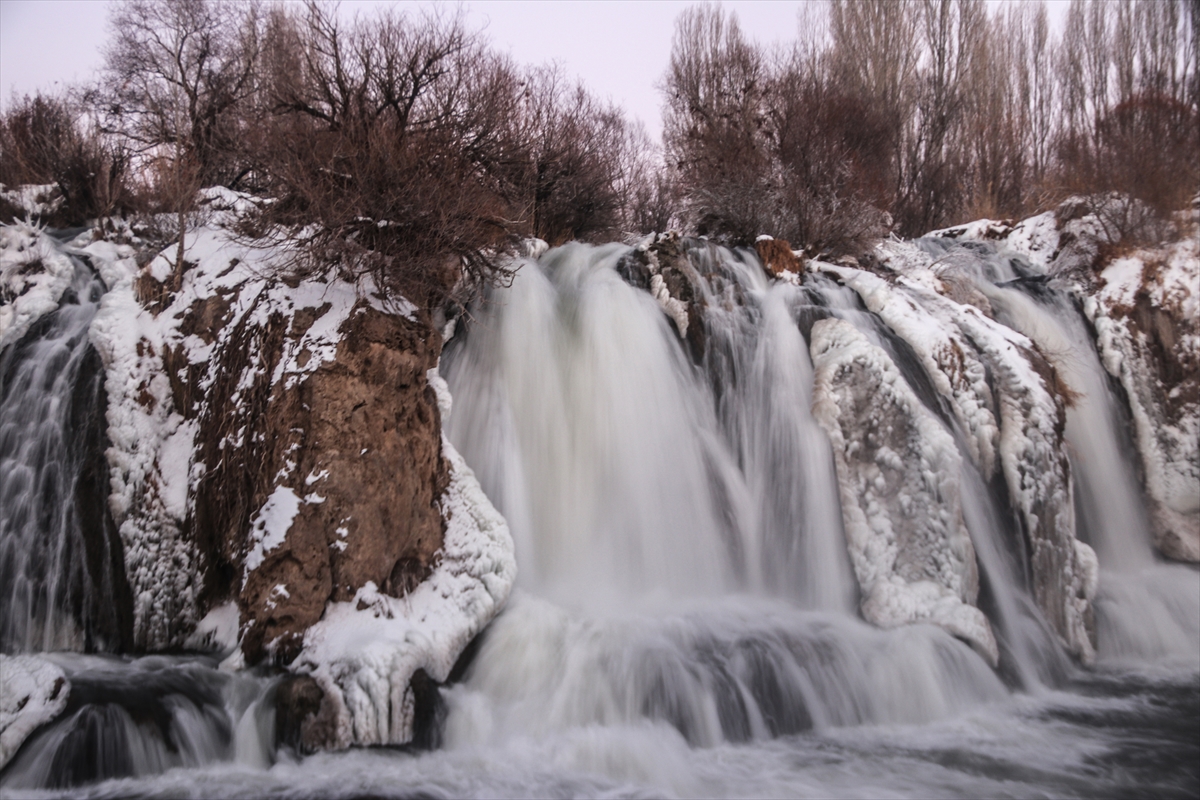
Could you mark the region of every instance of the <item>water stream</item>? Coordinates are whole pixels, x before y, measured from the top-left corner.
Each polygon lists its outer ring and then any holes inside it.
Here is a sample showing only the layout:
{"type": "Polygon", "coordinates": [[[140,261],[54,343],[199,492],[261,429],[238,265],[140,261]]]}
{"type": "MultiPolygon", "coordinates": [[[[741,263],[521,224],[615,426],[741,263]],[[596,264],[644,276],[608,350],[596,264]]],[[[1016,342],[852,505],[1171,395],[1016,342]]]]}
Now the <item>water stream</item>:
{"type": "Polygon", "coordinates": [[[124,575],[119,546],[105,512],[107,468],[103,458],[103,369],[87,334],[105,288],[89,267],[76,259],[74,279],[57,310],[41,318],[22,339],[4,350],[0,360],[0,652],[117,649],[128,624],[122,613],[121,583],[124,575]]]}
{"type": "MultiPolygon", "coordinates": [[[[518,590],[484,635],[462,681],[443,688],[442,748],[429,753],[383,748],[300,757],[276,743],[272,677],[218,670],[216,656],[51,656],[77,688],[65,713],[30,739],[0,777],[6,798],[44,787],[88,797],[797,796],[801,797],[1122,796],[1193,797],[1200,788],[1200,573],[1154,559],[1130,448],[1121,438],[1119,399],[1107,383],[1081,317],[1054,293],[1034,295],[1009,264],[975,253],[978,283],[1005,320],[1050,352],[1081,399],[1067,421],[1083,533],[1098,551],[1103,569],[1098,614],[1101,666],[1085,671],[1071,663],[1031,601],[1010,517],[968,458],[962,473],[963,510],[984,579],[984,601],[1002,648],[997,671],[966,644],[931,624],[880,630],[859,619],[829,442],[811,415],[813,368],[806,339],[814,320],[837,315],[890,353],[919,397],[967,450],[914,353],[847,289],[820,275],[799,285],[768,281],[752,256],[696,242],[687,245],[692,281],[705,307],[703,353],[691,353],[651,294],[631,287],[616,270],[628,247],[568,245],[524,264],[511,286],[492,289],[443,353],[442,367],[455,401],[445,429],[510,525],[517,548],[518,590]]],[[[103,605],[101,591],[71,574],[73,475],[84,474],[84,456],[66,458],[79,417],[61,408],[81,379],[62,366],[87,358],[86,329],[102,288],[82,263],[73,295],[0,359],[0,457],[4,458],[0,539],[5,652],[121,649],[75,602],[72,587],[87,586],[89,608],[103,605]],[[35,503],[57,511],[39,528],[35,503]]]]}

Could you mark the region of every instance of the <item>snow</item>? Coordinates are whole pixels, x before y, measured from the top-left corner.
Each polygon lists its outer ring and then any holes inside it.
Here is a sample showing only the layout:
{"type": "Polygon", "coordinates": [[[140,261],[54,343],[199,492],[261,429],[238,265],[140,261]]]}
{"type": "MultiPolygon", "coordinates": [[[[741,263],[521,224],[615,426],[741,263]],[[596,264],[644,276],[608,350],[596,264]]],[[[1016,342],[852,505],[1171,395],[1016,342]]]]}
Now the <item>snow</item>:
{"type": "MultiPolygon", "coordinates": [[[[57,184],[52,183],[43,185],[33,184],[21,185],[9,188],[0,183],[0,198],[24,211],[28,218],[52,213],[61,208],[65,199],[61,193],[57,184]]],[[[0,220],[0,223],[7,224],[12,220],[0,220]]]]}
{"type": "MultiPolygon", "coordinates": [[[[443,549],[431,575],[404,598],[384,596],[372,582],[361,588],[351,602],[329,603],[323,619],[307,631],[303,650],[292,666],[293,671],[313,675],[338,713],[335,747],[405,743],[411,739],[414,705],[410,682],[415,670],[422,669],[435,681],[445,681],[462,650],[505,605],[516,576],[516,561],[508,525],[483,492],[471,470],[444,436],[442,450],[450,465],[450,483],[440,503],[446,527],[443,549]]],[[[427,377],[436,392],[444,421],[450,410],[449,391],[435,369],[427,377]]]]}
{"type": "Polygon", "coordinates": [[[1100,297],[1109,304],[1116,306],[1133,306],[1136,294],[1142,283],[1143,263],[1141,259],[1136,257],[1123,257],[1114,260],[1100,275],[1105,285],[1100,297]]]}
{"type": "Polygon", "coordinates": [[[686,306],[683,302],[671,296],[661,274],[655,273],[650,277],[650,292],[663,311],[674,321],[680,337],[685,339],[688,327],[688,318],[686,306]]]}
{"type": "Polygon", "coordinates": [[[0,769],[6,766],[29,735],[42,725],[54,719],[65,709],[70,691],[70,685],[63,671],[56,665],[35,655],[0,655],[0,769]]]}
{"type": "Polygon", "coordinates": [[[249,536],[249,548],[244,560],[244,577],[261,565],[266,555],[278,547],[284,542],[302,502],[292,489],[278,485],[251,520],[251,528],[249,536]]]}
{"type": "Polygon", "coordinates": [[[1007,235],[1012,229],[1011,225],[1005,222],[987,219],[981,219],[961,225],[932,231],[925,235],[932,237],[978,241],[990,239],[997,239],[1007,235]]]}
{"type": "Polygon", "coordinates": [[[848,548],[863,595],[862,612],[867,620],[884,628],[928,621],[973,644],[994,666],[998,660],[998,648],[986,615],[972,605],[978,590],[975,554],[961,514],[957,480],[962,462],[953,438],[921,403],[885,351],[843,319],[825,319],[813,325],[811,346],[814,368],[813,414],[829,436],[835,455],[848,548]],[[895,434],[907,449],[901,455],[888,446],[895,434]],[[870,460],[864,460],[863,445],[875,447],[870,460]],[[914,579],[914,562],[926,577],[914,579]],[[858,393],[871,392],[869,399],[858,393]],[[865,411],[872,419],[860,418],[865,411]]]}
{"type": "Polygon", "coordinates": [[[195,630],[184,643],[185,649],[202,650],[213,650],[223,653],[231,652],[238,645],[239,613],[236,603],[232,601],[212,608],[197,625],[195,630]]]}
{"type": "Polygon", "coordinates": [[[1060,237],[1054,212],[1050,211],[1034,216],[1020,222],[1004,240],[1004,246],[1009,250],[1025,257],[1028,263],[1038,268],[1043,272],[1047,272],[1058,250],[1060,237]]]}
{"type": "Polygon", "coordinates": [[[536,260],[546,253],[550,248],[549,244],[544,240],[537,238],[530,238],[522,241],[520,247],[520,253],[523,257],[536,260]]]}
{"type": "Polygon", "coordinates": [[[136,263],[117,249],[94,247],[87,250],[111,289],[103,297],[89,334],[105,366],[109,447],[106,454],[109,463],[111,490],[109,506],[122,540],[127,577],[134,595],[134,638],[138,647],[159,648],[179,643],[177,632],[191,628],[195,618],[194,547],[184,539],[181,528],[186,511],[192,474],[191,465],[192,440],[195,430],[174,407],[170,382],[162,369],[161,357],[168,343],[163,326],[136,298],[134,284],[138,270],[136,263]]]}
{"type": "MultiPolygon", "coordinates": [[[[895,289],[879,276],[857,269],[821,264],[820,270],[834,275],[859,294],[868,310],[876,314],[916,352],[939,394],[948,400],[963,430],[970,434],[965,439],[971,457],[987,480],[995,469],[998,423],[992,411],[993,400],[985,366],[975,355],[974,349],[954,326],[933,315],[926,306],[940,296],[928,288],[936,282],[931,271],[923,280],[915,276],[910,264],[910,273],[900,279],[895,289]]],[[[908,258],[920,265],[924,255],[910,246],[908,258]]],[[[930,261],[925,255],[924,265],[930,261]]]]}
{"type": "Polygon", "coordinates": [[[0,226],[0,324],[0,350],[19,340],[39,317],[56,309],[63,292],[71,284],[75,271],[75,265],[41,229],[27,224],[16,224],[9,226],[0,226]]]}
{"type": "MultiPolygon", "coordinates": [[[[234,377],[233,408],[241,409],[247,391],[265,378],[272,387],[293,388],[322,366],[335,359],[344,323],[361,303],[412,318],[416,307],[401,297],[384,302],[367,282],[356,286],[329,274],[306,278],[293,287],[276,276],[292,254],[287,243],[246,241],[227,228],[258,199],[219,188],[200,192],[203,226],[187,231],[184,257],[190,266],[164,308],[155,313],[137,300],[135,283],[141,273],[169,283],[177,258],[173,244],[139,271],[129,248],[98,240],[84,249],[110,288],[89,333],[106,367],[111,507],[124,546],[127,570],[135,598],[135,642],[151,648],[179,645],[196,618],[195,549],[182,532],[205,465],[196,462],[199,400],[190,408],[178,408],[171,377],[193,384],[192,397],[207,397],[232,354],[242,356],[241,372],[234,377]],[[268,376],[265,354],[236,337],[281,322],[286,332],[281,356],[268,376]],[[206,310],[223,313],[211,330],[184,334],[180,324],[206,310]],[[164,359],[170,352],[181,365],[176,376],[165,374],[164,359]],[[300,311],[312,323],[300,331],[300,311]]],[[[259,517],[252,557],[260,560],[272,547],[275,516],[259,517]]],[[[221,449],[246,447],[246,427],[231,419],[231,431],[222,439],[221,449]]],[[[322,502],[319,493],[310,493],[306,502],[322,502]]]]}
{"type": "Polygon", "coordinates": [[[1002,252],[1022,256],[1028,263],[1044,273],[1048,271],[1059,249],[1060,234],[1055,214],[1051,211],[1036,215],[1013,225],[1009,222],[981,219],[962,225],[930,232],[926,236],[978,242],[994,242],[1002,252]]]}
{"type": "Polygon", "coordinates": [[[1189,363],[1193,365],[1200,348],[1200,241],[1193,235],[1154,250],[1138,250],[1115,260],[1101,274],[1102,288],[1089,295],[1079,286],[1075,292],[1084,295],[1084,309],[1095,330],[1097,347],[1105,370],[1120,381],[1128,398],[1147,491],[1155,505],[1156,526],[1161,536],[1165,529],[1184,533],[1189,547],[1200,558],[1200,408],[1182,392],[1189,363]],[[1142,309],[1148,304],[1151,313],[1138,319],[1166,317],[1171,320],[1171,331],[1160,356],[1155,355],[1154,331],[1135,328],[1129,316],[1135,305],[1142,309]],[[1168,390],[1155,363],[1160,358],[1177,361],[1184,371],[1183,382],[1168,390]],[[1168,410],[1166,398],[1173,400],[1174,413],[1168,410]]]}

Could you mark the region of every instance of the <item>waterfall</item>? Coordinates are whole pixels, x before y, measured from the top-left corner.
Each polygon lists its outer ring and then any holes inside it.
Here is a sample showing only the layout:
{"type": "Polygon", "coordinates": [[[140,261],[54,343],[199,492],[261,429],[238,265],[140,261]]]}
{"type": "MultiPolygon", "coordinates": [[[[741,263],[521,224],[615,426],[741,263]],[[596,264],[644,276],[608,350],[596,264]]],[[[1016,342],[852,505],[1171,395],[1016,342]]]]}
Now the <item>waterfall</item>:
{"type": "Polygon", "coordinates": [[[1191,567],[1161,563],[1154,554],[1149,520],[1142,495],[1127,413],[1098,357],[1091,332],[1075,303],[1029,265],[1017,259],[998,255],[994,248],[977,245],[970,248],[926,238],[922,246],[967,268],[1004,323],[1028,336],[1053,363],[1073,395],[1067,410],[1065,437],[1070,449],[1079,536],[1095,548],[1101,569],[1100,592],[1096,602],[1099,654],[1111,660],[1177,658],[1190,663],[1200,651],[1200,581],[1191,567]]]}
{"type": "Polygon", "coordinates": [[[456,404],[448,432],[512,526],[519,557],[525,559],[520,582],[566,601],[606,603],[660,589],[692,595],[719,593],[734,583],[733,555],[744,546],[737,532],[726,532],[713,495],[744,493],[742,486],[722,485],[726,476],[713,464],[715,427],[710,408],[699,402],[687,364],[653,299],[625,284],[612,268],[622,249],[567,246],[546,256],[544,268],[528,263],[510,289],[493,293],[479,325],[468,335],[462,359],[449,352],[446,373],[456,404]],[[460,374],[460,360],[482,365],[483,374],[460,374]],[[477,429],[494,432],[478,439],[464,435],[477,429]],[[484,388],[477,393],[464,389],[467,384],[484,388]]]}
{"type": "Polygon", "coordinates": [[[51,650],[116,650],[128,634],[128,598],[122,595],[124,575],[118,540],[106,513],[107,469],[103,454],[104,407],[103,370],[87,334],[105,287],[88,266],[75,258],[75,276],[56,310],[44,316],[0,356],[0,602],[0,653],[51,650]]]}
{"type": "Polygon", "coordinates": [[[477,314],[478,324],[447,349],[445,372],[457,404],[447,430],[507,518],[526,560],[522,580],[524,587],[575,602],[587,587],[621,587],[622,594],[670,590],[693,596],[722,595],[733,589],[792,597],[808,608],[851,613],[855,596],[841,532],[841,516],[827,440],[811,418],[812,364],[794,316],[803,292],[789,285],[770,286],[734,258],[721,265],[738,283],[742,301],[727,304],[707,280],[700,284],[707,295],[709,348],[701,368],[689,363],[675,331],[650,296],[627,285],[614,269],[627,248],[572,246],[526,265],[511,288],[494,292],[477,314]],[[556,595],[552,583],[567,589],[556,595]]]}
{"type": "Polygon", "coordinates": [[[52,657],[71,682],[70,701],[61,717],[37,731],[3,772],[4,789],[67,788],[109,779],[157,775],[171,769],[231,761],[243,767],[265,769],[274,761],[275,715],[267,700],[274,680],[218,671],[212,658],[149,656],[128,661],[111,657],[59,654],[52,657]]]}
{"type": "MultiPolygon", "coordinates": [[[[96,796],[245,795],[383,796],[576,795],[591,796],[1114,795],[1136,790],[1164,796],[1195,796],[1196,667],[1200,644],[1200,574],[1156,558],[1121,397],[1097,358],[1091,332],[1067,293],[1027,264],[987,246],[926,239],[914,246],[968,274],[981,301],[974,329],[946,310],[956,301],[893,277],[819,263],[814,272],[770,278],[753,253],[686,239],[660,258],[642,246],[569,244],[521,261],[511,285],[488,287],[457,322],[438,367],[454,397],[442,406],[444,431],[511,528],[519,567],[517,590],[433,695],[436,753],[385,747],[304,756],[288,748],[300,738],[282,720],[332,726],[331,716],[302,717],[311,698],[284,700],[273,668],[231,669],[239,615],[234,604],[218,607],[185,646],[207,651],[128,656],[131,609],[120,544],[106,512],[103,369],[87,335],[104,287],[81,256],[61,303],[0,356],[0,653],[21,653],[70,687],[62,713],[31,732],[0,770],[0,790],[62,789],[100,782],[96,796]],[[972,334],[1010,333],[1021,330],[1053,364],[1074,398],[1065,415],[1071,484],[1060,456],[1063,509],[1074,490],[1076,530],[1099,554],[1098,667],[1079,667],[1034,585],[1034,541],[1000,456],[1001,360],[972,334]],[[965,390],[942,381],[921,339],[950,327],[978,352],[979,414],[963,413],[965,390]],[[990,651],[949,616],[872,617],[867,572],[878,566],[901,591],[889,597],[976,616],[993,639],[990,651]],[[876,289],[926,315],[912,327],[870,298],[876,289]],[[830,428],[830,397],[859,408],[840,417],[846,430],[830,428]],[[909,450],[880,448],[890,427],[904,428],[909,450]],[[888,452],[856,463],[848,481],[847,462],[859,446],[888,452]],[[866,529],[855,529],[849,507],[862,498],[866,529]],[[904,478],[883,491],[885,466],[904,478]]],[[[392,714],[403,700],[362,686],[363,713],[392,714]]]]}
{"type": "Polygon", "coordinates": [[[798,320],[814,305],[805,289],[787,284],[768,285],[759,265],[727,250],[700,245],[689,253],[693,281],[704,298],[706,345],[699,363],[691,363],[676,328],[648,293],[627,286],[615,269],[628,248],[569,245],[523,265],[510,288],[496,290],[474,310],[470,329],[447,347],[442,368],[456,402],[446,430],[514,529],[523,592],[485,638],[469,688],[483,696],[483,719],[451,715],[450,739],[465,744],[504,730],[508,736],[588,724],[634,724],[643,717],[668,722],[694,744],[757,739],[830,725],[927,720],[1005,695],[1001,681],[964,644],[931,627],[876,631],[856,619],[854,579],[849,571],[829,441],[812,419],[812,366],[798,320]]]}

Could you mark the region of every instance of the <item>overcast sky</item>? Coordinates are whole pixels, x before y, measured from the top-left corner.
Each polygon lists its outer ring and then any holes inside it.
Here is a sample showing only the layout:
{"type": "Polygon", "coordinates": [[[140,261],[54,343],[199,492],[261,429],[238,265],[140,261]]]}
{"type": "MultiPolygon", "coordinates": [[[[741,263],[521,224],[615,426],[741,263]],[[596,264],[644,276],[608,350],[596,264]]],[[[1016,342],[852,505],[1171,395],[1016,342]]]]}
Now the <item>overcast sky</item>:
{"type": "MultiPolygon", "coordinates": [[[[463,3],[470,25],[483,29],[494,46],[526,64],[559,63],[567,74],[580,77],[592,91],[625,107],[656,139],[661,129],[659,85],[667,65],[675,19],[693,0],[606,0],[602,2],[529,0],[477,0],[463,3]]],[[[107,33],[107,10],[110,0],[0,0],[0,106],[7,106],[13,92],[23,94],[56,89],[65,84],[88,80],[103,62],[100,50],[107,33]]],[[[787,42],[796,37],[798,13],[805,0],[775,0],[760,2],[724,2],[724,8],[736,12],[745,33],[765,45],[787,42]]],[[[391,5],[387,0],[351,0],[343,3],[343,12],[368,11],[375,5],[391,5]]],[[[1060,16],[1064,0],[1051,0],[1051,16],[1060,16]]],[[[401,8],[428,4],[396,2],[401,8]]]]}

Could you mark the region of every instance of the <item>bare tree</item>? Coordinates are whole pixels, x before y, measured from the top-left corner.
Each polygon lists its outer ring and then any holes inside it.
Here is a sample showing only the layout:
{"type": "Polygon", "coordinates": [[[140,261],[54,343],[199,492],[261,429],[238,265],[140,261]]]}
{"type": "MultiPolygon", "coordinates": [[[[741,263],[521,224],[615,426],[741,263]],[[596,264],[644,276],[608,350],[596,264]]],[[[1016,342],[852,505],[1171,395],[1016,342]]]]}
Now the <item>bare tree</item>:
{"type": "Polygon", "coordinates": [[[675,173],[684,199],[686,219],[697,232],[744,242],[768,227],[773,205],[767,140],[765,100],[769,79],[762,54],[744,38],[735,16],[726,14],[720,7],[706,4],[687,9],[677,21],[665,85],[664,138],[669,168],[675,173]]]}
{"type": "Polygon", "coordinates": [[[62,201],[59,209],[43,221],[53,224],[80,224],[92,219],[106,217],[129,207],[132,201],[128,183],[130,159],[123,142],[108,137],[91,125],[88,116],[67,99],[40,94],[15,100],[0,120],[0,182],[8,185],[31,184],[54,184],[62,201]]]}
{"type": "Polygon", "coordinates": [[[128,0],[114,5],[110,21],[112,38],[105,50],[105,67],[99,99],[109,125],[150,154],[166,147],[178,153],[199,171],[198,181],[204,185],[236,183],[245,167],[237,159],[240,129],[239,106],[252,94],[262,24],[257,2],[234,3],[227,0],[128,0]]]}
{"type": "Polygon", "coordinates": [[[523,182],[530,233],[555,244],[569,240],[613,236],[621,231],[629,171],[635,166],[625,152],[634,145],[623,113],[615,106],[599,103],[581,84],[567,85],[556,67],[531,70],[526,80],[518,138],[527,143],[529,166],[523,182]]]}
{"type": "Polygon", "coordinates": [[[311,266],[337,265],[351,276],[370,275],[381,290],[398,293],[421,305],[436,305],[464,272],[482,280],[502,276],[506,268],[494,256],[521,230],[522,220],[512,215],[514,195],[528,160],[511,122],[519,115],[520,77],[507,60],[493,54],[465,27],[461,16],[435,12],[409,17],[390,11],[344,24],[333,6],[313,3],[277,12],[270,21],[264,82],[270,90],[274,112],[261,157],[275,203],[264,207],[257,232],[300,237],[311,266]]]}

